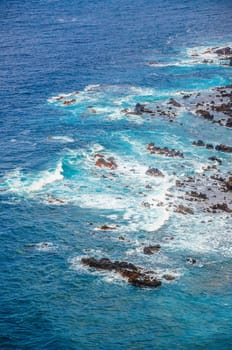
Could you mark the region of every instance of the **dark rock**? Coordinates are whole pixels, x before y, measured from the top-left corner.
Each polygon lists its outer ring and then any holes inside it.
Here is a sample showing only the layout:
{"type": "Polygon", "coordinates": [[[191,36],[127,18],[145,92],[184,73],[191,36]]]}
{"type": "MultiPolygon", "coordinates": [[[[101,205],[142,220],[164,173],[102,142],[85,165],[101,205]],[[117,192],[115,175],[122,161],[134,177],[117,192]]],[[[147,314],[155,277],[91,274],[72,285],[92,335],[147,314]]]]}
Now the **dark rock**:
{"type": "Polygon", "coordinates": [[[196,264],[196,262],[197,262],[195,258],[187,258],[186,260],[188,263],[194,265],[192,264],[196,264]]]}
{"type": "Polygon", "coordinates": [[[157,245],[148,246],[144,247],[143,252],[144,254],[151,255],[159,251],[161,247],[159,244],[155,244],[157,245]]]}
{"type": "Polygon", "coordinates": [[[213,206],[212,204],[211,209],[215,210],[219,210],[224,211],[230,213],[232,213],[232,209],[230,209],[226,203],[219,203],[214,205],[213,206]]]}
{"type": "Polygon", "coordinates": [[[70,100],[65,101],[64,100],[63,105],[68,106],[69,105],[73,105],[76,101],[76,99],[72,99],[70,100]]]}
{"type": "Polygon", "coordinates": [[[179,157],[183,158],[185,156],[179,151],[174,150],[176,149],[168,149],[167,147],[163,147],[163,148],[155,146],[155,144],[153,143],[149,143],[147,146],[147,150],[149,150],[151,154],[153,154],[164,155],[170,157],[179,157]]]}
{"type": "Polygon", "coordinates": [[[172,98],[171,98],[168,103],[168,104],[172,105],[176,107],[181,107],[182,105],[174,99],[172,98]]]}
{"type": "Polygon", "coordinates": [[[221,48],[214,50],[215,53],[220,56],[225,55],[223,56],[232,55],[232,48],[228,47],[224,47],[226,48],[221,48]]]}
{"type": "Polygon", "coordinates": [[[92,257],[88,258],[82,258],[81,263],[92,268],[103,270],[112,271],[120,274],[120,275],[128,280],[128,282],[136,286],[143,287],[157,287],[161,285],[161,281],[152,276],[153,271],[149,272],[143,271],[143,269],[132,264],[127,262],[121,262],[117,261],[113,262],[106,258],[99,259],[95,259],[96,258],[92,257]]]}
{"type": "Polygon", "coordinates": [[[193,141],[193,143],[192,144],[196,146],[202,147],[206,145],[205,144],[202,140],[197,140],[199,141],[193,141]]]}
{"type": "Polygon", "coordinates": [[[196,113],[203,117],[205,119],[209,120],[213,120],[213,115],[211,115],[208,111],[204,110],[196,110],[196,113]]]}
{"type": "Polygon", "coordinates": [[[103,230],[115,230],[116,228],[116,227],[105,225],[100,226],[100,229],[103,230]]]}
{"type": "Polygon", "coordinates": [[[139,277],[133,276],[128,279],[129,280],[127,281],[135,286],[140,287],[157,287],[161,285],[161,281],[157,279],[153,278],[152,278],[149,276],[137,276],[139,277]]]}
{"type": "Polygon", "coordinates": [[[184,206],[182,205],[178,205],[178,207],[174,210],[176,213],[180,213],[185,215],[188,214],[192,214],[194,213],[192,209],[184,206]]]}
{"type": "Polygon", "coordinates": [[[228,118],[228,120],[226,122],[226,127],[232,128],[232,118],[228,118]]]}
{"type": "Polygon", "coordinates": [[[218,145],[214,148],[218,151],[226,152],[228,153],[232,153],[232,148],[231,146],[223,145],[225,144],[221,144],[219,145],[218,145]]]}
{"type": "Polygon", "coordinates": [[[207,142],[206,147],[208,149],[214,149],[214,146],[212,144],[208,144],[207,142]]]}
{"type": "Polygon", "coordinates": [[[232,177],[231,175],[227,181],[225,181],[226,188],[230,191],[232,191],[232,177]]]}
{"type": "Polygon", "coordinates": [[[95,163],[96,166],[101,167],[108,168],[114,170],[117,168],[117,165],[113,157],[109,157],[108,159],[105,159],[103,155],[103,157],[98,157],[102,155],[96,155],[94,156],[98,158],[96,162],[95,163]]]}
{"type": "Polygon", "coordinates": [[[155,168],[150,168],[146,171],[146,175],[147,175],[155,177],[164,177],[164,175],[159,169],[155,168]]]}
{"type": "Polygon", "coordinates": [[[206,200],[208,198],[206,194],[199,192],[201,193],[199,193],[195,191],[190,191],[192,192],[188,193],[187,194],[192,197],[201,199],[206,200]]]}
{"type": "Polygon", "coordinates": [[[175,278],[175,277],[169,274],[165,274],[161,277],[168,281],[174,280],[175,278]]]}
{"type": "Polygon", "coordinates": [[[210,157],[208,159],[212,161],[216,161],[220,164],[222,164],[222,160],[215,156],[210,157]]]}

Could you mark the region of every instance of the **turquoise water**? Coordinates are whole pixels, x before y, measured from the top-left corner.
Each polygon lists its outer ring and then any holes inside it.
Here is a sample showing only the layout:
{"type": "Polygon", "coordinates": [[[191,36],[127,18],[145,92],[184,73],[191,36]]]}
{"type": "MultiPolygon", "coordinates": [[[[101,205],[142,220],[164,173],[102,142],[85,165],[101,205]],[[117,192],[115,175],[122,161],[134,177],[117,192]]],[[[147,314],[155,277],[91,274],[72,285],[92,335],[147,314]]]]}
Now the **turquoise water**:
{"type": "MultiPolygon", "coordinates": [[[[231,68],[219,65],[204,65],[192,60],[190,52],[217,45],[229,45],[231,41],[231,5],[229,1],[162,1],[117,1],[71,1],[23,1],[1,2],[0,70],[1,88],[1,148],[0,190],[1,200],[1,255],[1,296],[0,345],[1,349],[174,349],[231,349],[231,214],[221,212],[216,215],[196,211],[194,215],[181,216],[169,209],[165,193],[173,194],[175,181],[186,175],[195,175],[201,173],[213,151],[191,146],[194,140],[202,139],[214,145],[222,142],[231,145],[231,130],[193,116],[191,110],[179,109],[173,121],[158,116],[125,114],[122,109],[132,110],[137,103],[147,103],[151,108],[158,105],[165,109],[170,98],[180,99],[182,92],[201,91],[202,95],[211,88],[231,83],[231,68]],[[163,281],[161,288],[153,289],[135,288],[115,274],[93,271],[83,267],[80,261],[83,256],[105,257],[131,262],[148,269],[155,270],[160,278],[166,272],[176,277],[174,281],[163,281]],[[173,158],[150,155],[146,148],[149,142],[183,152],[185,158],[173,158]],[[95,153],[114,158],[118,166],[115,171],[96,167],[95,153]],[[143,255],[143,247],[150,244],[161,244],[159,254],[143,255]],[[148,177],[145,173],[149,167],[161,169],[165,176],[161,178],[148,177]],[[106,224],[116,229],[104,232],[98,228],[106,224]],[[197,259],[196,265],[187,264],[188,256],[197,259]],[[63,100],[76,99],[73,105],[63,105],[63,100]],[[157,65],[148,65],[152,61],[162,62],[157,65]],[[67,94],[66,99],[56,99],[67,94]]],[[[231,172],[231,154],[222,154],[221,174],[231,172]]]]}

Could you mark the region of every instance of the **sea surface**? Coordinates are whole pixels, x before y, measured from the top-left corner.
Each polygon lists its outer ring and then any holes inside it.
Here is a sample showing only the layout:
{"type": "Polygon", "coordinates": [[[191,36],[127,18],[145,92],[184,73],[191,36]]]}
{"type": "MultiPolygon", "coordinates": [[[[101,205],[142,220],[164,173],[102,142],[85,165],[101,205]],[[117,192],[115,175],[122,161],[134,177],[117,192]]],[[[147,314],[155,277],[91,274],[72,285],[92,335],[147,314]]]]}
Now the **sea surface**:
{"type": "MultiPolygon", "coordinates": [[[[168,201],[164,194],[170,191],[180,176],[200,174],[210,151],[191,146],[194,140],[203,139],[215,145],[219,141],[232,146],[231,129],[217,126],[180,110],[176,119],[171,122],[166,118],[122,113],[123,109],[133,110],[136,103],[165,104],[168,99],[180,96],[181,92],[202,91],[231,83],[231,68],[218,64],[208,65],[193,61],[190,54],[209,47],[227,45],[232,42],[232,3],[228,0],[137,0],[68,0],[1,0],[0,5],[0,200],[0,350],[130,350],[134,349],[231,350],[232,288],[232,221],[229,213],[212,214],[180,215],[158,203],[168,201]],[[156,289],[134,287],[115,273],[97,272],[81,265],[81,258],[89,256],[132,262],[139,266],[156,271],[159,277],[168,272],[176,279],[164,282],[156,289]],[[185,154],[185,158],[169,158],[150,155],[146,148],[149,142],[165,147],[174,148],[185,154]],[[95,153],[114,158],[119,168],[113,170],[95,167],[95,153]],[[143,255],[143,247],[150,244],[161,244],[161,250],[155,255],[143,255]],[[165,176],[160,178],[152,178],[146,175],[148,167],[159,168],[165,176]],[[104,224],[114,229],[105,231],[99,229],[104,224]],[[75,98],[75,103],[68,105],[62,103],[75,98]],[[197,259],[194,265],[188,263],[188,259],[197,259]],[[155,60],[163,64],[147,64],[155,60]]],[[[231,170],[231,154],[222,154],[224,173],[231,170]]]]}

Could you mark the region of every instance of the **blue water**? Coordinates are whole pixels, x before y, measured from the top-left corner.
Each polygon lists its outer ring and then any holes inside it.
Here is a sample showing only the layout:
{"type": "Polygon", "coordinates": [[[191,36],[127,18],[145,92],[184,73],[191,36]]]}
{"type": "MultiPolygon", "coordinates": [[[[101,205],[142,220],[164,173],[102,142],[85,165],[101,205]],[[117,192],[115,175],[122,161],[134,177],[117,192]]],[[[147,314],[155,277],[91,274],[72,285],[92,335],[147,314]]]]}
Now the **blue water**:
{"type": "MultiPolygon", "coordinates": [[[[188,49],[232,43],[231,1],[130,0],[48,1],[2,0],[0,4],[0,93],[1,109],[0,166],[1,211],[0,278],[1,284],[0,313],[0,349],[24,350],[129,349],[194,349],[231,350],[231,281],[232,277],[231,250],[231,218],[230,214],[181,216],[154,205],[149,211],[142,202],[157,203],[163,201],[165,192],[173,186],[177,176],[197,173],[211,153],[207,149],[192,148],[191,141],[202,138],[216,145],[219,141],[231,145],[231,130],[215,126],[188,113],[182,113],[172,124],[166,118],[152,118],[148,116],[127,116],[119,111],[125,108],[132,108],[138,102],[162,104],[181,90],[204,90],[231,82],[231,68],[218,65],[206,65],[186,63],[188,49]],[[118,276],[91,271],[81,266],[81,256],[92,256],[129,261],[157,271],[161,275],[165,272],[175,275],[175,281],[166,282],[158,289],[139,289],[128,284],[118,276]],[[149,141],[185,152],[185,159],[153,157],[145,150],[149,141]],[[114,157],[119,166],[116,172],[95,168],[94,152],[114,157]],[[144,174],[148,167],[160,167],[166,176],[161,179],[148,179],[144,174]],[[142,252],[144,244],[161,243],[160,254],[145,256],[142,252]],[[76,100],[75,105],[65,106],[54,97],[71,93],[76,100]],[[97,230],[103,224],[113,225],[118,229],[105,232],[97,230]],[[196,267],[185,263],[188,255],[198,260],[196,267]],[[148,61],[162,61],[163,66],[149,66],[148,61]],[[97,113],[90,113],[90,105],[97,113]],[[202,219],[208,223],[202,226],[202,219]]],[[[221,154],[224,172],[231,171],[231,154],[221,154]]]]}

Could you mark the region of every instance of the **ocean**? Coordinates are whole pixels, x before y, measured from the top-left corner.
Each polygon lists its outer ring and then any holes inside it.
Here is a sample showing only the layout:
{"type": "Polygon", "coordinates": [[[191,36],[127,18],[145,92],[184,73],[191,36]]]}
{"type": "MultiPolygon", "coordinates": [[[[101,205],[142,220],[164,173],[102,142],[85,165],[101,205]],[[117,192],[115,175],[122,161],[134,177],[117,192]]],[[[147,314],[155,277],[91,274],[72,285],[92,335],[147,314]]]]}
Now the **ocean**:
{"type": "Polygon", "coordinates": [[[228,179],[232,174],[232,159],[230,149],[218,149],[218,143],[232,147],[231,125],[231,66],[216,53],[217,48],[232,47],[232,5],[230,0],[175,0],[137,0],[80,0],[76,1],[42,0],[1,0],[0,5],[0,102],[0,157],[0,263],[1,296],[0,301],[0,350],[130,350],[134,349],[231,350],[232,215],[232,194],[228,179]],[[97,269],[84,265],[82,258],[91,258],[132,263],[162,282],[158,288],[136,286],[115,270],[97,269]]]}

